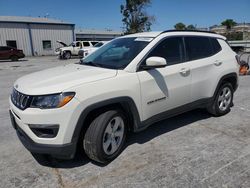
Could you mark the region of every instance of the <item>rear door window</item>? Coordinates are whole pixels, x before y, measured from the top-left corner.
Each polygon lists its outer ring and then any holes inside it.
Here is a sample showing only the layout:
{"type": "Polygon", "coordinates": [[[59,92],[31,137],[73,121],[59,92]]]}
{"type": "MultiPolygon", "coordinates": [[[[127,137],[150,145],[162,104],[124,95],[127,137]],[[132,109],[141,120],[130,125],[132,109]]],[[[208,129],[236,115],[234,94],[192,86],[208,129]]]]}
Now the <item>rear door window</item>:
{"type": "Polygon", "coordinates": [[[212,55],[213,55],[213,50],[212,46],[208,37],[204,37],[194,36],[196,37],[191,36],[187,36],[186,38],[185,36],[185,43],[187,55],[187,57],[189,61],[199,59],[208,57],[212,55]]]}
{"type": "Polygon", "coordinates": [[[83,42],[83,46],[85,47],[89,47],[90,46],[89,42],[83,42]]]}

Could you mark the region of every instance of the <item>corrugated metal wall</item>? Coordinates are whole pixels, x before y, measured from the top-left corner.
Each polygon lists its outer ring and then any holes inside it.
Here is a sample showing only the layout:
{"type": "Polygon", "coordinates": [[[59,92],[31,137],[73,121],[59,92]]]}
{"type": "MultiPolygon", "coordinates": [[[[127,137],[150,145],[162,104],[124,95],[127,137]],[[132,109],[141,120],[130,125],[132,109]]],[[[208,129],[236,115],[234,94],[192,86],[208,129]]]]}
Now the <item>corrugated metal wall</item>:
{"type": "MultiPolygon", "coordinates": [[[[32,40],[34,52],[34,55],[42,56],[43,55],[54,55],[54,50],[59,47],[62,47],[55,41],[60,40],[64,42],[64,43],[69,44],[73,41],[73,26],[67,25],[63,25],[41,24],[30,24],[32,40]],[[43,49],[43,40],[47,40],[51,41],[51,49],[43,49]]],[[[6,46],[6,40],[15,40],[17,44],[17,48],[18,48],[23,50],[26,56],[30,56],[32,55],[32,51],[29,34],[29,25],[24,23],[23,24],[15,23],[0,23],[0,46],[6,46]]]]}
{"type": "Polygon", "coordinates": [[[34,51],[35,55],[54,55],[54,50],[59,47],[62,47],[55,41],[60,40],[64,42],[64,43],[69,44],[73,41],[73,30],[72,26],[64,25],[55,25],[35,24],[31,24],[31,35],[32,33],[34,51]],[[51,47],[53,47],[49,50],[47,50],[43,49],[43,40],[50,40],[51,42],[51,47]]]}
{"type": "Polygon", "coordinates": [[[27,24],[20,24],[14,23],[16,24],[10,23],[0,23],[0,46],[6,46],[6,40],[15,40],[17,44],[17,48],[22,49],[26,55],[32,55],[31,50],[29,35],[29,30],[28,32],[27,24]]]}

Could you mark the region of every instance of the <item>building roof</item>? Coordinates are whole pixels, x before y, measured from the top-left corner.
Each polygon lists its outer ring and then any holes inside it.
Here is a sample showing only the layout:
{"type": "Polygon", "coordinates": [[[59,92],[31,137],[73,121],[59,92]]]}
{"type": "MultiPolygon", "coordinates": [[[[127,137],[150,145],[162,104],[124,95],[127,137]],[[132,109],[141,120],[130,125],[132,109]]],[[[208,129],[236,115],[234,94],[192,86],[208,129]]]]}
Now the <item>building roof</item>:
{"type": "Polygon", "coordinates": [[[69,25],[74,25],[74,24],[55,19],[43,17],[29,17],[13,16],[0,16],[0,22],[9,23],[26,23],[43,24],[52,24],[69,25]]]}
{"type": "Polygon", "coordinates": [[[87,29],[75,29],[75,33],[78,34],[90,34],[94,35],[92,34],[101,35],[120,35],[124,34],[120,31],[107,30],[103,30],[87,29]]]}

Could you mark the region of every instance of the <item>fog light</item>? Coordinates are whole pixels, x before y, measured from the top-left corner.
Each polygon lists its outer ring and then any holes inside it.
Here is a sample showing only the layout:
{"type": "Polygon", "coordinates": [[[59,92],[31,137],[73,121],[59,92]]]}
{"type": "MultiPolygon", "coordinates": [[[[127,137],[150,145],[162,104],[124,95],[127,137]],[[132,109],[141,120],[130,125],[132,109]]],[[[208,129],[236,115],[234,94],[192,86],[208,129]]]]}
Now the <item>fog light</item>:
{"type": "Polygon", "coordinates": [[[56,137],[59,129],[59,125],[57,124],[30,124],[28,125],[29,127],[35,135],[41,138],[52,138],[56,137]]]}

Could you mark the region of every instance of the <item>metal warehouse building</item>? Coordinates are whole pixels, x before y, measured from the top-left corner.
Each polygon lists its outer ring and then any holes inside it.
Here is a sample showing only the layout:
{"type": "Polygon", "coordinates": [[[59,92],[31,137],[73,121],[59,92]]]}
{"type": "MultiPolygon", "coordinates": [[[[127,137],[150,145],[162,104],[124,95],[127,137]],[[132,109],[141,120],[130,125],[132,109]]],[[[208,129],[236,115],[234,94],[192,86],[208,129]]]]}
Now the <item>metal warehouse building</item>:
{"type": "Polygon", "coordinates": [[[122,35],[124,33],[117,31],[108,30],[100,31],[102,30],[86,29],[77,29],[75,30],[76,40],[91,40],[96,41],[94,40],[102,41],[106,41],[111,40],[122,35]]]}
{"type": "Polygon", "coordinates": [[[59,20],[44,18],[25,17],[7,16],[0,16],[0,46],[10,46],[18,48],[23,50],[26,56],[39,55],[54,55],[54,50],[60,46],[56,41],[59,40],[63,40],[66,44],[70,44],[74,39],[75,35],[74,30],[75,25],[73,24],[64,22],[59,20]]]}

